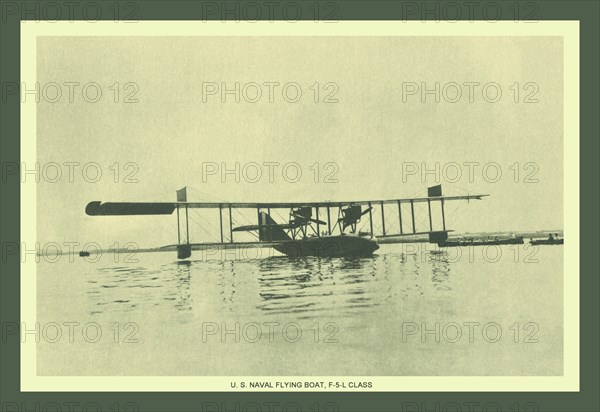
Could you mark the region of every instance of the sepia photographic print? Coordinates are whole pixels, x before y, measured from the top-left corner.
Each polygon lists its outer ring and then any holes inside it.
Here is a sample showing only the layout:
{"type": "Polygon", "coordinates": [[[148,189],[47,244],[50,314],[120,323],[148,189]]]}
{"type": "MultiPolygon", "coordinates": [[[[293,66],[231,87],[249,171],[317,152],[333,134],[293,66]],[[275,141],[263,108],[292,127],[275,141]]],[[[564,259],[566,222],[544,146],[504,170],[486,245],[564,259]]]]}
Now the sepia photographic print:
{"type": "Polygon", "coordinates": [[[130,24],[69,22],[21,24],[21,202],[22,206],[21,381],[23,390],[140,391],[574,391],[579,389],[579,239],[578,24],[574,22],[456,22],[263,22],[141,21],[130,24]]]}

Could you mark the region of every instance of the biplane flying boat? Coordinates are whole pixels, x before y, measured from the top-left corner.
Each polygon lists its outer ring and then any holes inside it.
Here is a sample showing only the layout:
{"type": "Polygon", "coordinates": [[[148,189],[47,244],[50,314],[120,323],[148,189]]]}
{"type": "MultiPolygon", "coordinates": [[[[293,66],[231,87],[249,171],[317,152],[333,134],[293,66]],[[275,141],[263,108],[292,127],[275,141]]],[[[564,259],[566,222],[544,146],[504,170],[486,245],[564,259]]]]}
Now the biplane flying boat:
{"type": "Polygon", "coordinates": [[[90,216],[170,215],[177,210],[178,234],[178,241],[176,248],[179,260],[190,258],[193,247],[204,245],[191,243],[189,235],[189,209],[219,209],[220,245],[235,244],[234,232],[253,232],[258,234],[258,245],[270,247],[290,257],[314,256],[329,257],[351,257],[370,256],[379,248],[373,228],[373,209],[377,206],[381,208],[382,233],[377,235],[383,237],[429,235],[429,242],[436,243],[446,241],[449,232],[446,228],[444,205],[447,201],[481,199],[484,195],[442,196],[441,184],[429,188],[427,197],[384,200],[361,201],[246,203],[188,202],[186,188],[177,191],[177,202],[108,202],[92,201],[85,207],[86,214],[90,216]],[[232,209],[257,209],[257,224],[233,227],[232,209]],[[429,231],[416,231],[414,203],[426,203],[428,207],[429,231]],[[399,233],[386,228],[384,205],[396,205],[399,222],[399,233]],[[442,225],[441,230],[433,230],[431,204],[440,201],[442,225]],[[289,219],[287,223],[277,223],[271,216],[271,209],[289,209],[289,219]],[[402,222],[402,204],[409,204],[412,230],[405,231],[402,222]],[[356,232],[358,223],[368,216],[370,232],[356,232]],[[225,209],[229,214],[229,236],[227,240],[224,234],[223,213],[225,209]],[[326,209],[327,218],[323,220],[319,215],[319,209],[326,209]],[[185,211],[185,229],[181,229],[181,214],[185,211]],[[338,214],[332,218],[332,210],[338,214]]]}

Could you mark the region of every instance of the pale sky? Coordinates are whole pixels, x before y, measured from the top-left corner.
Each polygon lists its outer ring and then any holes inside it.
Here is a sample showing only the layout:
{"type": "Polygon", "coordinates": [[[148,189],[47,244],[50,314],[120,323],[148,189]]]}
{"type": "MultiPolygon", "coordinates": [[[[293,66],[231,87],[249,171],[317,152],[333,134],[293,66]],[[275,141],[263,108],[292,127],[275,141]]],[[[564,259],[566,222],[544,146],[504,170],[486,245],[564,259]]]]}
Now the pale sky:
{"type": "MultiPolygon", "coordinates": [[[[37,112],[37,156],[41,166],[53,162],[99,163],[103,176],[96,184],[83,180],[80,165],[75,168],[74,183],[69,182],[66,165],[58,183],[41,182],[37,189],[39,242],[96,241],[106,248],[116,241],[133,241],[144,247],[176,243],[175,217],[89,217],[83,212],[88,201],[175,201],[175,190],[185,186],[195,189],[187,194],[190,201],[216,200],[256,202],[390,199],[424,195],[427,187],[441,182],[446,194],[486,193],[491,196],[479,202],[448,206],[447,226],[458,231],[482,231],[563,229],[563,45],[561,37],[527,37],[46,37],[37,41],[39,83],[97,82],[104,95],[97,104],[84,101],[80,86],[75,89],[74,103],[69,103],[67,86],[59,103],[40,102],[37,112]],[[403,82],[425,83],[428,88],[454,83],[478,82],[471,104],[466,85],[460,101],[435,103],[433,95],[423,104],[419,93],[403,97],[403,82]],[[223,183],[219,174],[202,177],[208,162],[227,165],[278,162],[272,183],[266,166],[259,182],[236,181],[232,174],[223,183]],[[203,96],[203,82],[243,86],[253,82],[262,85],[262,98],[256,103],[234,101],[233,95],[223,104],[220,94],[203,96]],[[436,163],[454,179],[455,170],[446,164],[462,164],[462,178],[455,182],[419,174],[403,177],[403,170],[415,164],[433,169],[436,163]],[[293,161],[302,167],[302,177],[295,184],[283,179],[282,166],[293,161]],[[493,82],[499,85],[503,94],[496,104],[485,101],[481,86],[493,82]],[[303,90],[297,103],[289,103],[282,97],[282,86],[294,82],[303,90]],[[501,168],[502,176],[495,184],[483,178],[483,165],[494,163],[501,168]],[[136,83],[138,103],[122,102],[134,88],[123,89],[126,82],[136,83]],[[134,168],[124,169],[126,163],[135,163],[137,184],[122,182],[134,168]],[[266,82],[279,82],[270,103],[266,82]],[[335,88],[337,103],[323,103],[323,99],[335,88]],[[465,162],[476,163],[472,183],[465,162]],[[324,183],[324,178],[335,169],[335,183],[324,183]],[[119,82],[119,103],[114,103],[114,83],[119,82]],[[121,168],[117,184],[112,166],[117,162],[121,168]],[[312,88],[317,81],[320,91],[317,104],[312,88]],[[523,103],[534,90],[537,103],[523,103]],[[314,163],[322,170],[315,184],[314,163]],[[520,92],[515,103],[515,82],[520,92]],[[338,166],[324,169],[328,161],[338,166]]],[[[192,216],[198,222],[218,219],[218,213],[192,216]]],[[[203,240],[201,231],[193,229],[192,240],[203,240]]],[[[255,88],[246,88],[248,100],[255,96],[255,88]]],[[[455,89],[447,88],[449,100],[455,96],[455,89]]],[[[496,167],[488,168],[489,176],[494,178],[496,167]]],[[[248,220],[256,216],[255,211],[248,212],[248,220]]],[[[495,89],[488,89],[491,99],[495,89]]]]}

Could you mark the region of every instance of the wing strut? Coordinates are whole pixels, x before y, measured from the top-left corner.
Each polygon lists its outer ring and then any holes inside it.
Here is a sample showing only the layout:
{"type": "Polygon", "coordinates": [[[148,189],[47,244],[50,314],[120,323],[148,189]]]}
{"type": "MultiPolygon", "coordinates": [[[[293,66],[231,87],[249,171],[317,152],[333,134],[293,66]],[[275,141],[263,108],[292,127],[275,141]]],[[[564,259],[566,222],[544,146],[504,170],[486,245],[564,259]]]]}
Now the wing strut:
{"type": "Polygon", "coordinates": [[[220,204],[219,206],[219,211],[220,229],[220,237],[221,243],[224,243],[223,230],[223,225],[222,208],[220,204]]]}
{"type": "Polygon", "coordinates": [[[415,223],[414,210],[414,203],[412,199],[410,202],[411,207],[411,211],[412,223],[413,233],[416,233],[415,223]]]}
{"type": "Polygon", "coordinates": [[[427,204],[428,203],[429,222],[430,230],[431,231],[433,231],[432,221],[431,208],[431,202],[428,198],[427,204]]]}
{"type": "Polygon", "coordinates": [[[189,212],[187,202],[187,191],[186,187],[176,191],[177,201],[178,233],[178,238],[177,253],[179,259],[185,259],[191,257],[191,249],[189,233],[189,212]],[[181,243],[181,237],[180,218],[179,213],[180,206],[179,202],[186,202],[185,207],[185,219],[186,241],[185,243],[181,243]]]}
{"type": "Polygon", "coordinates": [[[230,237],[230,243],[233,243],[233,232],[232,213],[232,208],[230,203],[228,210],[229,208],[229,219],[230,237]]]}
{"type": "Polygon", "coordinates": [[[381,203],[381,207],[382,223],[382,228],[383,234],[385,237],[386,233],[385,222],[384,205],[382,201],[381,203]]]}
{"type": "Polygon", "coordinates": [[[446,231],[445,218],[444,205],[444,201],[442,198],[441,203],[442,221],[443,226],[443,230],[446,231]]]}
{"type": "Polygon", "coordinates": [[[182,243],[181,242],[180,229],[180,218],[179,209],[179,205],[177,205],[177,226],[178,244],[182,243]]]}
{"type": "Polygon", "coordinates": [[[373,225],[372,212],[371,202],[368,203],[369,212],[370,228],[371,235],[372,237],[374,233],[373,229],[373,225]]]}
{"type": "Polygon", "coordinates": [[[320,229],[319,212],[319,207],[316,207],[316,217],[317,233],[317,237],[321,237],[320,229]]]}
{"type": "Polygon", "coordinates": [[[397,202],[398,206],[399,220],[400,234],[403,234],[402,219],[402,215],[401,202],[399,201],[397,202]]]}

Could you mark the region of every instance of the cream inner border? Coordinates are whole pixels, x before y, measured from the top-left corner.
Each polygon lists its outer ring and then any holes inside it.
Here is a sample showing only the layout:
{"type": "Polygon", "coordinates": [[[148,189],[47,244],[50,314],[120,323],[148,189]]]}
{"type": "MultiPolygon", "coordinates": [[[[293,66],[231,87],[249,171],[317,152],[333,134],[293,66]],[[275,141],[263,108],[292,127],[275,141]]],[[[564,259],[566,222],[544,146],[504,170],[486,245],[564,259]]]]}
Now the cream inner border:
{"type": "MultiPolygon", "coordinates": [[[[292,23],[284,22],[260,22],[142,21],[131,23],[106,21],[90,23],[84,21],[64,22],[31,22],[21,21],[21,83],[32,84],[36,83],[36,41],[38,36],[299,36],[562,36],[564,41],[564,234],[569,240],[564,247],[564,375],[547,377],[509,376],[453,376],[447,377],[375,376],[292,376],[268,377],[216,376],[189,377],[135,376],[41,377],[36,374],[36,341],[21,342],[21,391],[231,391],[230,382],[254,380],[267,381],[373,381],[372,391],[579,391],[579,120],[579,21],[542,21],[529,23],[508,21],[494,22],[459,22],[341,21],[329,24],[306,21],[292,23]]],[[[21,324],[31,325],[36,323],[36,262],[32,259],[21,259],[21,324]]],[[[36,244],[36,185],[21,183],[21,244],[36,244]]],[[[36,164],[36,104],[21,104],[21,163],[36,164]]],[[[263,391],[291,391],[288,389],[262,389],[263,391]]],[[[320,391],[341,392],[340,388],[320,391]]],[[[347,388],[345,391],[366,391],[347,388]]]]}

